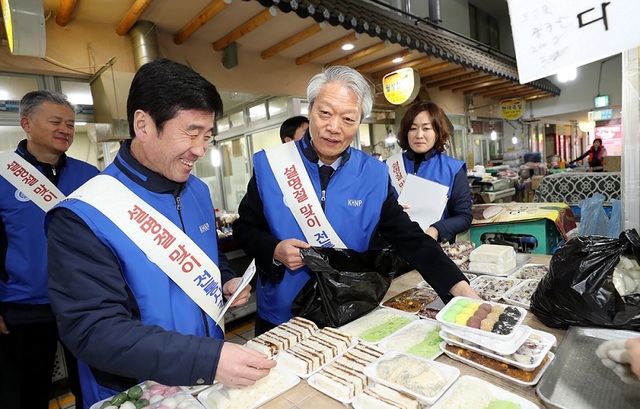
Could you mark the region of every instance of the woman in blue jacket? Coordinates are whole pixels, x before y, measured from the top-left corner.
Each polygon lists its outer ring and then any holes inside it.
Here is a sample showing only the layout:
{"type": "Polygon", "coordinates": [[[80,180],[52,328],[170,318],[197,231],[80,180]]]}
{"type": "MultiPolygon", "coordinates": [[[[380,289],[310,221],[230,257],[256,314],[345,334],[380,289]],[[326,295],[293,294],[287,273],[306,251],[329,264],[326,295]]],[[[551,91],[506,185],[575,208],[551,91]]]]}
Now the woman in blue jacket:
{"type": "MultiPolygon", "coordinates": [[[[444,154],[450,136],[447,118],[441,107],[434,103],[422,101],[413,104],[402,118],[398,135],[398,143],[404,151],[401,155],[404,168],[404,175],[400,175],[389,166],[391,178],[396,179],[410,173],[434,182],[444,185],[449,188],[447,204],[440,220],[431,225],[425,232],[439,242],[454,242],[457,234],[466,231],[470,226],[472,219],[472,197],[467,178],[466,163],[444,154]]],[[[398,185],[394,183],[397,195],[399,196],[398,185]]],[[[393,157],[387,161],[388,165],[393,161],[393,157]]]]}

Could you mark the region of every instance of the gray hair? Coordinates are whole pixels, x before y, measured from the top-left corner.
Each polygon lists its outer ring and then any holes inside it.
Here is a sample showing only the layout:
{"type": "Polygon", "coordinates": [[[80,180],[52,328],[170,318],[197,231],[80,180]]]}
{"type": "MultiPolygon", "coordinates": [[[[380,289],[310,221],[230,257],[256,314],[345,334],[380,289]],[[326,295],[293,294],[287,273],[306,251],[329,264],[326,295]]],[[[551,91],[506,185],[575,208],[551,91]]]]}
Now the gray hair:
{"type": "Polygon", "coordinates": [[[75,107],[70,103],[65,95],[59,92],[47,90],[39,90],[30,92],[24,95],[20,102],[20,118],[26,118],[31,117],[44,102],[51,102],[56,104],[65,105],[69,107],[75,114],[75,107]]]}
{"type": "Polygon", "coordinates": [[[373,93],[371,85],[365,77],[355,70],[349,67],[343,66],[333,66],[327,68],[310,79],[307,89],[307,98],[309,102],[309,108],[312,108],[315,100],[319,94],[322,87],[330,83],[338,83],[348,88],[355,93],[362,110],[361,121],[371,113],[373,105],[373,93]]]}

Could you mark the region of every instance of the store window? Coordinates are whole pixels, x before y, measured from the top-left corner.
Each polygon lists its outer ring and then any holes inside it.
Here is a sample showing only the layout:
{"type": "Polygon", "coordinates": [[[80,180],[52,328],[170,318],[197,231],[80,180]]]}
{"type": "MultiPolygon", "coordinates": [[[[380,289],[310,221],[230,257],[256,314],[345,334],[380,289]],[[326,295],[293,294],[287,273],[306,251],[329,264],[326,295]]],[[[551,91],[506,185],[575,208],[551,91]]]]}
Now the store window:
{"type": "Polygon", "coordinates": [[[279,136],[279,128],[273,128],[268,130],[257,132],[251,135],[250,136],[252,143],[252,153],[255,153],[267,148],[279,145],[282,143],[279,136]]]}
{"type": "Polygon", "coordinates": [[[60,81],[61,92],[65,94],[70,102],[75,105],[93,105],[93,100],[92,98],[90,84],[86,82],[72,81],[64,80],[60,81]]]}
{"type": "Polygon", "coordinates": [[[37,77],[33,77],[13,75],[0,75],[0,100],[18,101],[28,92],[41,89],[37,77]]]}
{"type": "Polygon", "coordinates": [[[233,128],[243,127],[245,125],[244,120],[244,113],[243,111],[239,111],[229,115],[230,127],[233,128]]]}
{"type": "Polygon", "coordinates": [[[268,105],[269,117],[272,118],[279,115],[288,113],[288,102],[289,98],[283,97],[278,97],[280,98],[275,98],[268,101],[268,105]]]}
{"type": "Polygon", "coordinates": [[[218,170],[221,166],[221,158],[219,146],[210,146],[205,156],[195,163],[195,174],[208,185],[214,206],[219,209],[223,208],[224,206],[220,181],[218,175],[218,170]]]}
{"type": "Polygon", "coordinates": [[[230,125],[229,118],[225,116],[225,117],[220,118],[216,121],[217,131],[219,133],[228,131],[230,129],[230,125]]]}
{"type": "Polygon", "coordinates": [[[266,106],[264,102],[263,103],[257,104],[249,107],[248,109],[249,117],[249,121],[251,122],[255,122],[259,120],[266,119],[267,115],[266,106]]]}
{"type": "Polygon", "coordinates": [[[243,136],[218,143],[218,147],[221,155],[222,187],[224,193],[226,212],[236,212],[240,203],[246,192],[247,185],[251,176],[249,169],[249,159],[247,155],[246,139],[243,136]]]}

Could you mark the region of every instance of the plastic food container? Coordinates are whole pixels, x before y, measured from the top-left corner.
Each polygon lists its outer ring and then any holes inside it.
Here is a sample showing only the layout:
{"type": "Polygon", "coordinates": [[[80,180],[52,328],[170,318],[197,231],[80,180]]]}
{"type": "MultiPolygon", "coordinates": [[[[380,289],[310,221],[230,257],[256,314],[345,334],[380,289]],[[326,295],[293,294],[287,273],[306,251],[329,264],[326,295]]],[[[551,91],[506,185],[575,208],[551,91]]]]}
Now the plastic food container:
{"type": "Polygon", "coordinates": [[[445,394],[437,402],[431,409],[451,409],[463,407],[478,409],[485,409],[494,401],[498,400],[511,402],[517,405],[522,409],[538,409],[537,405],[515,394],[498,387],[476,377],[466,375],[459,378],[445,394]]]}
{"type": "Polygon", "coordinates": [[[527,310],[521,307],[491,302],[483,302],[478,300],[465,297],[454,297],[436,316],[436,320],[442,324],[444,331],[448,328],[470,334],[475,334],[504,341],[511,341],[527,314],[527,310]]]}
{"type": "Polygon", "coordinates": [[[428,405],[433,405],[444,392],[450,387],[461,373],[457,368],[430,360],[398,352],[392,351],[386,353],[380,358],[365,367],[364,373],[374,381],[413,396],[428,405]]]}
{"type": "Polygon", "coordinates": [[[539,280],[543,278],[547,274],[549,269],[548,265],[542,264],[526,264],[516,270],[515,272],[508,276],[509,278],[520,279],[535,279],[539,280]]]}
{"type": "Polygon", "coordinates": [[[395,351],[407,353],[428,359],[434,359],[443,354],[438,345],[443,341],[440,335],[440,325],[436,320],[423,319],[413,322],[389,337],[384,341],[379,343],[378,346],[388,351],[395,351]]]}
{"type": "Polygon", "coordinates": [[[536,279],[526,279],[521,282],[506,292],[502,297],[505,302],[509,304],[515,305],[524,308],[529,309],[531,297],[535,291],[540,281],[536,279]]]}
{"type": "Polygon", "coordinates": [[[412,322],[419,319],[417,315],[386,308],[379,308],[362,317],[359,318],[339,328],[342,331],[366,342],[377,343],[383,341],[390,336],[412,322]]]}

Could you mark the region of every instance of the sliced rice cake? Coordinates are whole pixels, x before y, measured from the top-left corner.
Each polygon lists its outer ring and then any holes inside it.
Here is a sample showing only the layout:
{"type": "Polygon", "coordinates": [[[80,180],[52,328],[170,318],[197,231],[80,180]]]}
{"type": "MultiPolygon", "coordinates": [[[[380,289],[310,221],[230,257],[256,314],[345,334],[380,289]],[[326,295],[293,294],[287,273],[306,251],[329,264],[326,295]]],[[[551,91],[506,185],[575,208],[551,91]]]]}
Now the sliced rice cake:
{"type": "Polygon", "coordinates": [[[300,377],[305,377],[348,349],[352,342],[352,337],[346,334],[332,328],[327,327],[318,331],[308,338],[300,342],[291,348],[280,352],[278,355],[278,364],[286,367],[300,377]]]}
{"type": "Polygon", "coordinates": [[[318,330],[316,324],[311,321],[298,317],[294,317],[289,321],[278,326],[248,341],[245,345],[248,347],[270,356],[276,355],[279,351],[290,348],[305,339],[309,337],[318,330]]]}
{"type": "Polygon", "coordinates": [[[354,408],[361,409],[417,409],[420,407],[418,401],[414,398],[380,384],[376,384],[371,388],[365,390],[356,397],[353,404],[354,408]]]}

